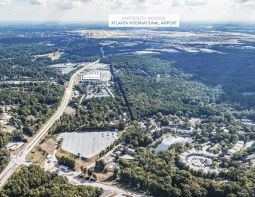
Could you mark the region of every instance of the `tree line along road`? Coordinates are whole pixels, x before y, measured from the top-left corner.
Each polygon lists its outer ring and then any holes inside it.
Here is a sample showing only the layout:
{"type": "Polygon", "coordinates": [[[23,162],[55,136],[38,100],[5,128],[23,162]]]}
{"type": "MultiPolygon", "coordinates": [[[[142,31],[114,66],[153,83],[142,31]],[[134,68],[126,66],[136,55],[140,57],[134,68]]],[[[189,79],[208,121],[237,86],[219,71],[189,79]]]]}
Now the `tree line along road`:
{"type": "Polygon", "coordinates": [[[4,186],[7,182],[7,181],[15,171],[19,165],[27,163],[26,162],[26,157],[33,148],[40,143],[40,142],[47,134],[52,125],[61,117],[71,98],[74,85],[77,78],[80,73],[89,67],[94,65],[100,61],[98,60],[96,61],[85,65],[74,73],[71,77],[65,90],[64,95],[59,106],[55,112],[50,118],[41,128],[33,138],[24,148],[18,155],[14,156],[12,156],[10,161],[6,168],[4,169],[0,175],[0,188],[4,186]]]}

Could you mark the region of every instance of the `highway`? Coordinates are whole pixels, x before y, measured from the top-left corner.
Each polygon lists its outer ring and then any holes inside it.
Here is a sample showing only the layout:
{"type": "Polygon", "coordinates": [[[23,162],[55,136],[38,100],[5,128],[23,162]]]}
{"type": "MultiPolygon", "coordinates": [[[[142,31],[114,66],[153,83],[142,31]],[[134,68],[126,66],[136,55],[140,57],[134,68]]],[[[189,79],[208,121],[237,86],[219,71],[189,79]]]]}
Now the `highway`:
{"type": "Polygon", "coordinates": [[[55,112],[50,118],[41,128],[33,138],[24,148],[18,155],[12,156],[9,163],[5,169],[4,169],[0,175],[0,188],[4,186],[8,180],[18,167],[18,166],[22,164],[26,164],[26,157],[33,148],[39,144],[42,139],[46,136],[49,130],[52,126],[61,116],[64,112],[69,102],[72,97],[73,88],[75,84],[75,82],[79,74],[83,71],[89,67],[94,65],[100,61],[98,60],[96,61],[85,65],[74,73],[71,77],[65,90],[64,95],[59,106],[55,112]]]}

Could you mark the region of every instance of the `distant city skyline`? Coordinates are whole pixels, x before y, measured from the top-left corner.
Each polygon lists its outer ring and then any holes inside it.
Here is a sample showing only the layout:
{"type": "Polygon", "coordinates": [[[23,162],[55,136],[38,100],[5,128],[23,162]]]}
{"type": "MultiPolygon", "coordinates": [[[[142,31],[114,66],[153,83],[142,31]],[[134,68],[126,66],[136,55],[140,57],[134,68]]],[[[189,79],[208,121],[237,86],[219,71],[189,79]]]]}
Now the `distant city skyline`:
{"type": "Polygon", "coordinates": [[[13,22],[64,22],[68,23],[75,22],[107,22],[109,14],[176,14],[180,15],[181,22],[210,22],[214,23],[229,22],[255,23],[255,0],[0,0],[0,22],[4,23],[13,22]]]}

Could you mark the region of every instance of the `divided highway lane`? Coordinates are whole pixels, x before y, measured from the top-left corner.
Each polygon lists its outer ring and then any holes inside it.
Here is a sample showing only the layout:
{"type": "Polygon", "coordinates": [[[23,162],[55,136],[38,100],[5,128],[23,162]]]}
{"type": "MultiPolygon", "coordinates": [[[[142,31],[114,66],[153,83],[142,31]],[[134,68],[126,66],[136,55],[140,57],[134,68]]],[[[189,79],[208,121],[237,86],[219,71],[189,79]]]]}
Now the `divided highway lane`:
{"type": "Polygon", "coordinates": [[[84,66],[80,69],[75,72],[71,77],[67,87],[66,87],[63,98],[62,99],[60,105],[56,111],[51,117],[42,127],[38,132],[33,138],[24,148],[18,155],[14,156],[12,156],[10,161],[6,168],[4,169],[0,175],[0,188],[4,186],[9,178],[14,173],[18,166],[22,164],[26,164],[26,159],[25,159],[28,154],[34,147],[40,143],[40,142],[47,134],[52,125],[60,118],[69,102],[72,96],[72,92],[77,76],[83,71],[89,67],[99,62],[99,60],[95,61],[95,62],[88,64],[84,66]]]}

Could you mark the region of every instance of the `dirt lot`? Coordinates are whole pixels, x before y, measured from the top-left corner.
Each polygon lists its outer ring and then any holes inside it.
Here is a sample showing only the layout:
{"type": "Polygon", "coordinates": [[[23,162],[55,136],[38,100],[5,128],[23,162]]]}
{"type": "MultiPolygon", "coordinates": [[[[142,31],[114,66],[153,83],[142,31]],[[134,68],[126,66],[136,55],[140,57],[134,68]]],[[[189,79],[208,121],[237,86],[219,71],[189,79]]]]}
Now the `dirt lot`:
{"type": "Polygon", "coordinates": [[[64,112],[65,113],[68,115],[72,115],[75,114],[76,110],[73,108],[69,106],[67,106],[64,112]]]}
{"type": "Polygon", "coordinates": [[[0,126],[1,131],[11,133],[16,129],[15,127],[8,125],[2,125],[4,126],[0,126]]]}
{"type": "Polygon", "coordinates": [[[34,164],[38,164],[38,165],[42,166],[45,159],[48,154],[53,154],[53,153],[55,146],[56,142],[52,139],[47,139],[47,140],[38,146],[36,147],[28,154],[27,159],[34,163],[34,164]]]}
{"type": "Polygon", "coordinates": [[[39,55],[35,55],[35,58],[39,58],[46,57],[50,58],[52,61],[57,60],[65,53],[57,51],[55,52],[54,52],[46,54],[39,55]]]}
{"type": "Polygon", "coordinates": [[[57,60],[65,53],[62,52],[53,52],[55,53],[50,53],[48,57],[52,60],[52,61],[57,60]]]}
{"type": "Polygon", "coordinates": [[[49,154],[53,154],[53,150],[54,152],[56,142],[52,139],[47,139],[45,142],[40,145],[41,149],[47,153],[49,154]]]}
{"type": "Polygon", "coordinates": [[[105,173],[96,173],[97,176],[97,180],[101,182],[108,182],[111,177],[112,177],[114,173],[112,172],[109,172],[105,173]]]}
{"type": "Polygon", "coordinates": [[[38,165],[42,166],[45,159],[47,155],[48,154],[44,151],[38,146],[36,147],[28,154],[27,159],[33,163],[38,165]]]}

